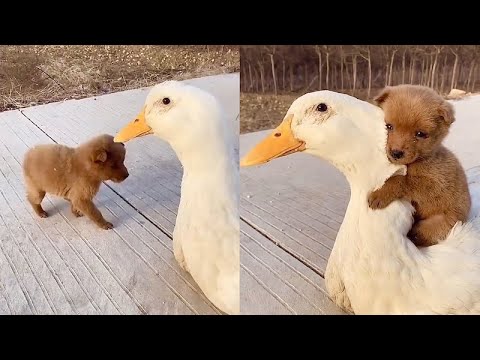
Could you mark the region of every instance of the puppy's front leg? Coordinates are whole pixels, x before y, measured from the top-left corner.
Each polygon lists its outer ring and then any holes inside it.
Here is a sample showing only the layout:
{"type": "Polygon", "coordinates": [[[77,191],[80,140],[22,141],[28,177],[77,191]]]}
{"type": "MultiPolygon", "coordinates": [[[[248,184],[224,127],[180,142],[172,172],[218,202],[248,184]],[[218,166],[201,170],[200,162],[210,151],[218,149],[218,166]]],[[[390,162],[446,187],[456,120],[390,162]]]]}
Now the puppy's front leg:
{"type": "Polygon", "coordinates": [[[368,198],[368,202],[371,209],[382,209],[386,207],[395,200],[403,197],[405,193],[406,183],[406,176],[397,175],[399,176],[394,176],[388,179],[381,188],[371,193],[368,198]]]}
{"type": "Polygon", "coordinates": [[[97,208],[92,200],[86,199],[79,200],[75,200],[71,202],[74,208],[79,210],[80,212],[84,214],[94,222],[101,228],[106,230],[114,228],[112,223],[106,221],[101,213],[97,208]]]}

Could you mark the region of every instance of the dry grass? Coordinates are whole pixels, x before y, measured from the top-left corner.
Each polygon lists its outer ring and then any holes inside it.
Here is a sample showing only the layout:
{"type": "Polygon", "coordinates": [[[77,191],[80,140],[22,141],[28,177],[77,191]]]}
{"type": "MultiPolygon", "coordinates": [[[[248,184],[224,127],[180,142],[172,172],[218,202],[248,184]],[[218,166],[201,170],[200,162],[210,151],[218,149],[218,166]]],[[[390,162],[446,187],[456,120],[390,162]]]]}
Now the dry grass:
{"type": "Polygon", "coordinates": [[[0,111],[68,99],[88,97],[118,91],[149,86],[168,79],[183,79],[239,71],[239,52],[236,46],[111,46],[0,46],[0,111]]]}

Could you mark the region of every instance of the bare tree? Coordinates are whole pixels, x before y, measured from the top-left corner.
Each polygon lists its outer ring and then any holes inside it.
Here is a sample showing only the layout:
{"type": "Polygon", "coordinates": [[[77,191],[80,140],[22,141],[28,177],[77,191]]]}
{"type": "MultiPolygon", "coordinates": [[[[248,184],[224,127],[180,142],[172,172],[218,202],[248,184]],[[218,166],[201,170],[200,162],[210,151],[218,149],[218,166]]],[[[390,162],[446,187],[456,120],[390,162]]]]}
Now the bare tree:
{"type": "Polygon", "coordinates": [[[329,88],[329,72],[330,68],[329,65],[329,61],[330,53],[327,45],[324,45],[325,50],[326,54],[326,88],[329,88]]]}
{"type": "Polygon", "coordinates": [[[457,67],[459,57],[457,52],[453,49],[450,49],[453,54],[455,57],[452,73],[451,85],[451,89],[449,90],[453,90],[455,85],[455,81],[456,77],[455,78],[457,67]]]}
{"type": "Polygon", "coordinates": [[[318,57],[318,68],[319,84],[318,89],[321,90],[322,88],[322,55],[321,50],[319,45],[316,46],[316,50],[318,57]]]}
{"type": "Polygon", "coordinates": [[[276,49],[276,45],[272,46],[268,54],[270,58],[272,75],[274,87],[274,94],[277,95],[277,82],[275,68],[275,64],[274,57],[276,49]]]}
{"type": "Polygon", "coordinates": [[[480,75],[479,67],[480,46],[426,45],[399,46],[385,45],[317,45],[299,46],[261,45],[261,46],[241,46],[241,63],[242,91],[279,94],[285,91],[289,92],[306,91],[313,88],[347,92],[356,96],[370,98],[373,90],[385,86],[403,83],[420,84],[431,87],[443,94],[457,87],[469,91],[476,91],[477,79],[480,75]]]}
{"type": "Polygon", "coordinates": [[[359,55],[365,59],[368,63],[368,83],[367,98],[370,98],[371,93],[372,77],[372,72],[371,55],[370,48],[368,45],[366,48],[366,55],[362,54],[362,52],[359,53],[359,55]]]}

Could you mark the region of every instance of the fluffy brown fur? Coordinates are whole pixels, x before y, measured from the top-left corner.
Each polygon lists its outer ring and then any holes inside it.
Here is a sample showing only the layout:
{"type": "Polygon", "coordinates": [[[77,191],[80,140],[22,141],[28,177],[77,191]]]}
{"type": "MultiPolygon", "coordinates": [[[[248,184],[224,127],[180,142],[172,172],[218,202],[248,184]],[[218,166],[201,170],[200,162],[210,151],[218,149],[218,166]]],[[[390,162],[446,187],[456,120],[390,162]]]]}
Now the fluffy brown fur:
{"type": "Polygon", "coordinates": [[[24,175],[27,194],[27,198],[37,215],[43,218],[49,216],[40,205],[46,193],[59,196],[70,202],[72,212],[76,217],[85,215],[103,229],[110,229],[114,226],[105,220],[101,213],[93,203],[93,199],[97,193],[102,182],[109,180],[116,182],[121,182],[129,176],[128,171],[124,164],[126,151],[123,143],[114,143],[112,135],[101,135],[75,148],[55,144],[39,145],[31,149],[26,153],[23,164],[24,175]]]}
{"type": "Polygon", "coordinates": [[[455,155],[441,144],[448,132],[450,126],[455,120],[453,107],[432,89],[422,86],[406,85],[385,88],[374,100],[384,110],[388,136],[386,147],[387,155],[391,163],[407,165],[407,176],[393,176],[379,189],[369,195],[369,206],[374,209],[384,208],[396,199],[403,198],[411,201],[416,210],[414,224],[408,236],[417,246],[430,246],[444,239],[457,221],[465,222],[470,211],[471,200],[465,172],[455,155]]]}

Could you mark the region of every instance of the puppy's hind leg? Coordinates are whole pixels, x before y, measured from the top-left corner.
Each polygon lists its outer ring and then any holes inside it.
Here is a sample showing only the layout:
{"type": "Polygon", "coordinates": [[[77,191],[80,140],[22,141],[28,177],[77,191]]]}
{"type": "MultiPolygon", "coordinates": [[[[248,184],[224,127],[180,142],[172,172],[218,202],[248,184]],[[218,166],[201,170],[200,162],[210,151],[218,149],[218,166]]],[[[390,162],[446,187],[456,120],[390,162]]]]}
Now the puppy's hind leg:
{"type": "Polygon", "coordinates": [[[41,191],[33,188],[31,186],[27,188],[27,198],[32,207],[35,212],[39,217],[44,218],[48,217],[48,215],[46,211],[42,208],[41,203],[45,196],[45,191],[41,191]]]}
{"type": "Polygon", "coordinates": [[[409,238],[418,246],[429,246],[437,244],[440,241],[444,240],[452,228],[453,226],[446,216],[438,214],[425,219],[421,220],[414,224],[408,235],[409,238]]]}

